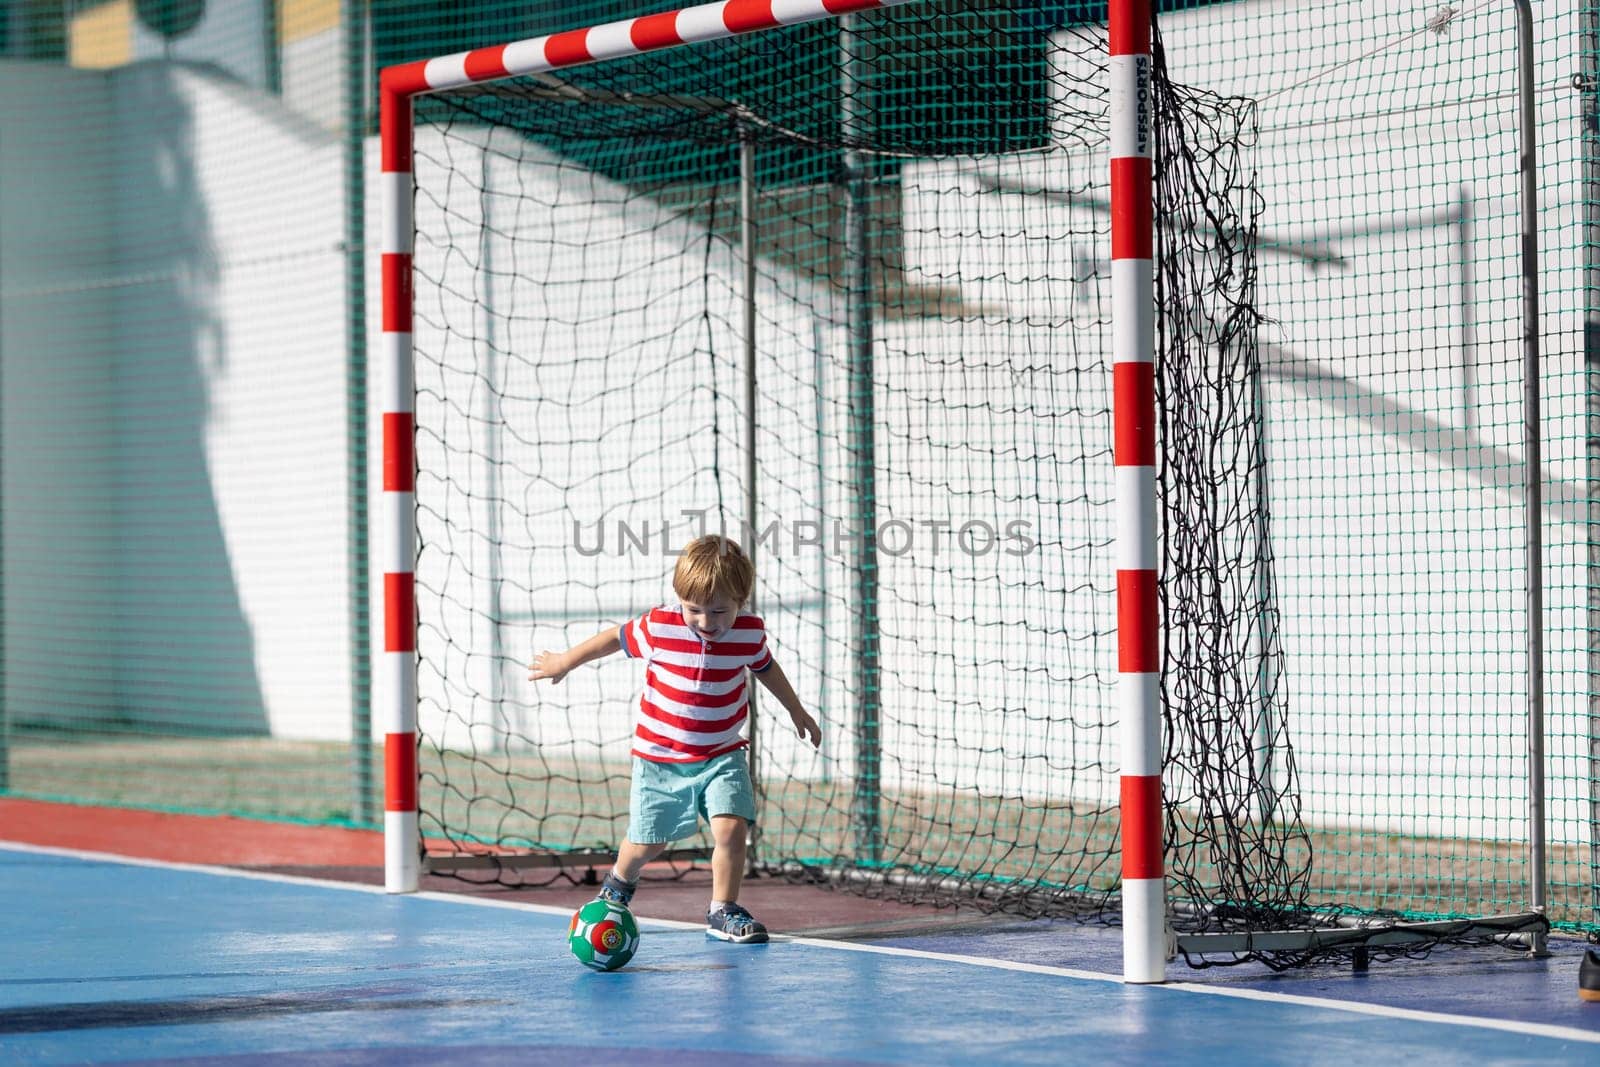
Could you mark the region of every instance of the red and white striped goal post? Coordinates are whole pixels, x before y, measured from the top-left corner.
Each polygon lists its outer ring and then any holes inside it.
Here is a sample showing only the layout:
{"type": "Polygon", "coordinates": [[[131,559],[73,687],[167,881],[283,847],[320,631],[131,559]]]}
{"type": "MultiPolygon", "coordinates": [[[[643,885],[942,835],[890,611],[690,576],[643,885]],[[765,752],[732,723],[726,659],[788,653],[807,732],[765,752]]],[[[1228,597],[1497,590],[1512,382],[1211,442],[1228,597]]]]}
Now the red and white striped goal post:
{"type": "MultiPolygon", "coordinates": [[[[386,890],[414,892],[421,872],[418,811],[415,543],[414,375],[412,345],[412,196],[413,98],[428,93],[565,68],[903,4],[911,0],[722,0],[716,2],[387,67],[380,75],[382,324],[379,360],[383,485],[372,542],[383,576],[384,654],[380,691],[389,697],[380,713],[385,739],[386,890]]],[[[1114,461],[1117,481],[1117,589],[1125,980],[1132,982],[1162,982],[1167,955],[1162,844],[1159,690],[1160,650],[1156,555],[1151,56],[1150,0],[1109,0],[1109,49],[1114,461]]]]}

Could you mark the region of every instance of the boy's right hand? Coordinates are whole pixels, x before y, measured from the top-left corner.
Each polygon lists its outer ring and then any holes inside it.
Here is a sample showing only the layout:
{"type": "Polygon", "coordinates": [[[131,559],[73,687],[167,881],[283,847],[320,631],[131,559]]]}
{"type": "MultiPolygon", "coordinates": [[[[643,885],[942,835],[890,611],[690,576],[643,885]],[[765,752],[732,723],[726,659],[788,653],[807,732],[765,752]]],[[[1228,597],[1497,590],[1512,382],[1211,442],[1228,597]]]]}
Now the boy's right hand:
{"type": "Polygon", "coordinates": [[[534,681],[547,679],[558,685],[570,670],[565,654],[547,650],[538,654],[530,667],[529,679],[534,681]]]}

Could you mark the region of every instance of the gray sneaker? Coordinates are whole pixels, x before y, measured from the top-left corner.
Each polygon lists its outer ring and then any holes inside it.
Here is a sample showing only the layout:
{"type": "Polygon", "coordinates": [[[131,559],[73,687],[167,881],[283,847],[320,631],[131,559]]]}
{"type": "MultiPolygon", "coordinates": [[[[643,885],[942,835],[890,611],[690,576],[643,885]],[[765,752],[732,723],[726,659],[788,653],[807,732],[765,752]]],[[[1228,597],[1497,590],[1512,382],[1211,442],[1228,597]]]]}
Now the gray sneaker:
{"type": "Polygon", "coordinates": [[[638,884],[630,885],[618,878],[613,873],[608,873],[597,895],[597,899],[606,900],[627,907],[630,903],[638,884]]]}
{"type": "Polygon", "coordinates": [[[767,929],[750,915],[747,910],[738,904],[731,904],[708,914],[706,932],[709,937],[735,943],[763,943],[769,941],[767,929]]]}

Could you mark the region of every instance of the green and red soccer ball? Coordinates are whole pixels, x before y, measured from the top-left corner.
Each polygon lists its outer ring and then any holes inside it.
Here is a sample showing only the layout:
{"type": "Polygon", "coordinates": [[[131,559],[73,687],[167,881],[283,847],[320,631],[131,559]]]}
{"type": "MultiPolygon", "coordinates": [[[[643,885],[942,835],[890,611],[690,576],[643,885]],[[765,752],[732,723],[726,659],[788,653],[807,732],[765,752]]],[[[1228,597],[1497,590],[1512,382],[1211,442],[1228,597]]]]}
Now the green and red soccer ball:
{"type": "Polygon", "coordinates": [[[612,971],[625,965],[637,951],[639,936],[636,921],[626,906],[603,899],[596,899],[585,904],[574,913],[569,928],[568,944],[571,952],[585,966],[595,970],[612,971]]]}

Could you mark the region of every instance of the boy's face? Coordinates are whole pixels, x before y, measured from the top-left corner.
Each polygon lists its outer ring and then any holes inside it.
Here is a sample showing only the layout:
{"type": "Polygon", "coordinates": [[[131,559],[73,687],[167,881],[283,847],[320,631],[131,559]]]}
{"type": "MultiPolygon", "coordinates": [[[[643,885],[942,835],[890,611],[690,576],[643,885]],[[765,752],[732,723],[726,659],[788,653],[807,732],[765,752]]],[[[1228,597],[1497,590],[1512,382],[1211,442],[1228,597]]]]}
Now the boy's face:
{"type": "Polygon", "coordinates": [[[681,604],[685,620],[703,640],[716,640],[730,629],[737,616],[739,605],[722,596],[714,596],[708,600],[696,602],[682,599],[681,604]]]}

